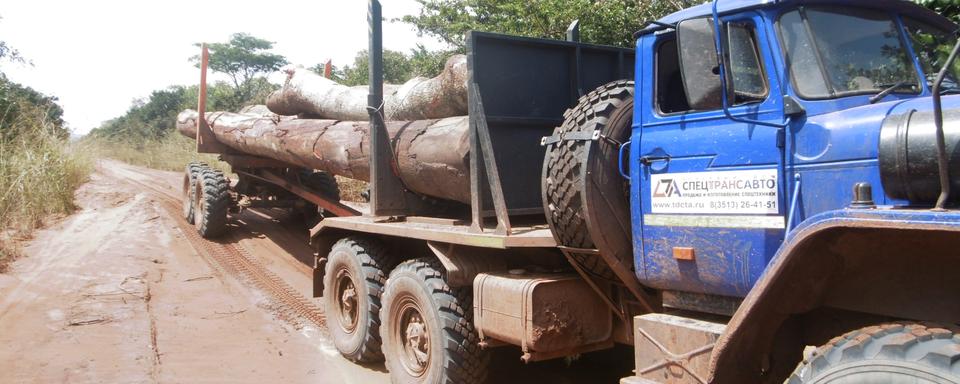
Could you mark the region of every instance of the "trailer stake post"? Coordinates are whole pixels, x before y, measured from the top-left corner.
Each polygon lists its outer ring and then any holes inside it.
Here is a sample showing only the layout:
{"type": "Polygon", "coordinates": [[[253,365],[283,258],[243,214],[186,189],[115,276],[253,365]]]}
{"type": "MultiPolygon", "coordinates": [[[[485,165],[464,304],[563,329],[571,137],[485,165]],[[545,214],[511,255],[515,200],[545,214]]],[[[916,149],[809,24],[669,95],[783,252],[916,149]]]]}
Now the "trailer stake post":
{"type": "Polygon", "coordinates": [[[382,9],[379,0],[370,0],[368,17],[369,27],[369,84],[368,109],[370,116],[370,145],[371,149],[370,162],[370,214],[374,216],[405,216],[408,212],[408,200],[411,194],[405,188],[393,168],[395,156],[392,149],[384,120],[383,89],[382,25],[382,9]]]}
{"type": "Polygon", "coordinates": [[[196,146],[198,153],[205,153],[222,154],[227,152],[226,146],[219,142],[210,128],[206,120],[207,83],[206,78],[209,61],[209,52],[206,44],[204,42],[201,46],[201,55],[200,78],[198,97],[198,110],[196,146]]]}

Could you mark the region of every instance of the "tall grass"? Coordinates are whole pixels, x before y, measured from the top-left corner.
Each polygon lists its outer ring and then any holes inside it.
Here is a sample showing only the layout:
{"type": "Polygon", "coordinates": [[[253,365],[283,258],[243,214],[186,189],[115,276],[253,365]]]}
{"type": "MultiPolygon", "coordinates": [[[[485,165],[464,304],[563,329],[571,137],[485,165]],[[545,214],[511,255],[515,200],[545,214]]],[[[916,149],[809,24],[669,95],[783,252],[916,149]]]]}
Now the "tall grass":
{"type": "Polygon", "coordinates": [[[187,163],[194,161],[203,161],[215,168],[227,171],[229,167],[225,163],[219,162],[216,155],[196,153],[196,142],[175,132],[171,132],[159,140],[140,139],[136,140],[131,140],[100,138],[91,138],[84,140],[96,149],[99,156],[107,157],[127,163],[155,169],[171,171],[183,171],[187,163]]]}
{"type": "Polygon", "coordinates": [[[53,215],[67,214],[74,210],[74,191],[87,180],[93,168],[93,161],[88,149],[56,136],[52,126],[36,114],[24,114],[14,127],[0,127],[0,146],[0,272],[18,253],[16,245],[17,239],[27,238],[34,229],[41,227],[46,219],[53,215]]]}
{"type": "MultiPolygon", "coordinates": [[[[202,161],[225,172],[230,172],[229,165],[218,160],[217,155],[207,154],[197,154],[196,149],[196,142],[192,139],[183,136],[176,132],[172,132],[160,140],[121,140],[101,138],[90,138],[83,140],[95,148],[98,155],[127,163],[155,169],[174,171],[183,171],[186,164],[193,161],[202,161]]],[[[345,178],[337,176],[342,200],[358,202],[365,202],[361,195],[367,188],[367,182],[345,178]]]]}

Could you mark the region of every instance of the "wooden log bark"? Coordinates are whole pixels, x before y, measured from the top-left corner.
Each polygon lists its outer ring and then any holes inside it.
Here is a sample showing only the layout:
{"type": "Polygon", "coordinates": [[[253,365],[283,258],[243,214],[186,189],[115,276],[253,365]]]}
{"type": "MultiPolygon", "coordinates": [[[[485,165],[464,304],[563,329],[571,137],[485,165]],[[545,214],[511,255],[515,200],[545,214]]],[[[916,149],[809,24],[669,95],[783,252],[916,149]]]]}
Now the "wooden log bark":
{"type": "MultiPolygon", "coordinates": [[[[288,76],[283,87],[270,95],[267,101],[268,109],[280,115],[306,115],[337,120],[364,121],[368,120],[367,101],[368,90],[367,86],[359,87],[350,87],[339,84],[302,67],[289,67],[283,70],[288,76]]],[[[449,59],[440,75],[429,79],[420,77],[412,79],[402,85],[385,85],[384,90],[385,119],[403,121],[441,118],[467,115],[467,73],[466,56],[456,55],[449,59]]]]}
{"type": "MultiPolygon", "coordinates": [[[[320,170],[345,177],[367,181],[370,177],[369,160],[369,122],[269,117],[225,112],[207,112],[206,118],[217,139],[225,145],[242,153],[274,159],[305,168],[320,170]]],[[[396,170],[407,189],[424,195],[466,203],[470,202],[469,154],[469,119],[464,116],[443,119],[387,122],[387,127],[396,156],[396,170]]],[[[177,130],[187,137],[195,138],[198,112],[186,109],[178,115],[177,130]]]]}

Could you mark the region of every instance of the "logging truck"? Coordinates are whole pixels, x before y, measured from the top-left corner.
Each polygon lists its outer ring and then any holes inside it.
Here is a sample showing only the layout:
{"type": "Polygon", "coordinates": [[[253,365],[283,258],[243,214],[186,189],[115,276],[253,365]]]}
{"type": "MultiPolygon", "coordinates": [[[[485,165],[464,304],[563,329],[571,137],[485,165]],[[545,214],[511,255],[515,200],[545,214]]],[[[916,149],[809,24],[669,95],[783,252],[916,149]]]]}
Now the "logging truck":
{"type": "MultiPolygon", "coordinates": [[[[356,362],[384,361],[394,383],[477,383],[485,381],[490,349],[514,344],[527,362],[571,356],[624,344],[634,347],[636,371],[621,383],[929,383],[960,383],[960,210],[960,95],[957,24],[906,0],[714,0],[653,21],[636,33],[636,50],[579,43],[575,24],[565,42],[470,31],[467,37],[467,113],[458,123],[466,127],[462,142],[427,142],[454,154],[463,171],[434,181],[435,169],[409,174],[410,148],[435,131],[425,123],[384,121],[380,4],[371,0],[369,123],[356,131],[370,185],[369,208],[363,212],[340,203],[333,169],[309,169],[279,155],[244,153],[224,140],[200,108],[195,132],[200,152],[219,153],[240,177],[232,186],[222,174],[198,164],[188,166],[184,179],[184,214],[206,237],[223,233],[229,212],[239,206],[291,206],[310,210],[320,221],[309,230],[315,250],[314,293],[325,304],[328,329],[340,354],[356,362]],[[404,129],[422,132],[403,140],[404,129]]],[[[278,146],[305,145],[318,157],[331,156],[314,141],[283,139],[278,146]]]]}

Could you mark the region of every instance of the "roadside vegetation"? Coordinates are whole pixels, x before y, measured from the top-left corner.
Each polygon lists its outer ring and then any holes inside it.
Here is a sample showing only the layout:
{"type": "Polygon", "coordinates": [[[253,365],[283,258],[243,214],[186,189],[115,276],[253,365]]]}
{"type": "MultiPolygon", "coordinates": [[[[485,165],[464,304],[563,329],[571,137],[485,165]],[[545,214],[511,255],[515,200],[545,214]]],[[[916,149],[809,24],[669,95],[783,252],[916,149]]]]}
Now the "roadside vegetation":
{"type": "MultiPolygon", "coordinates": [[[[69,140],[70,133],[62,118],[63,111],[55,97],[45,95],[31,88],[11,81],[0,72],[0,272],[4,271],[8,265],[19,253],[17,243],[31,236],[32,231],[42,226],[51,218],[67,214],[74,210],[74,191],[87,180],[93,166],[93,160],[86,148],[69,140]]],[[[0,41],[0,60],[28,64],[19,54],[5,43],[0,41]]]]}

